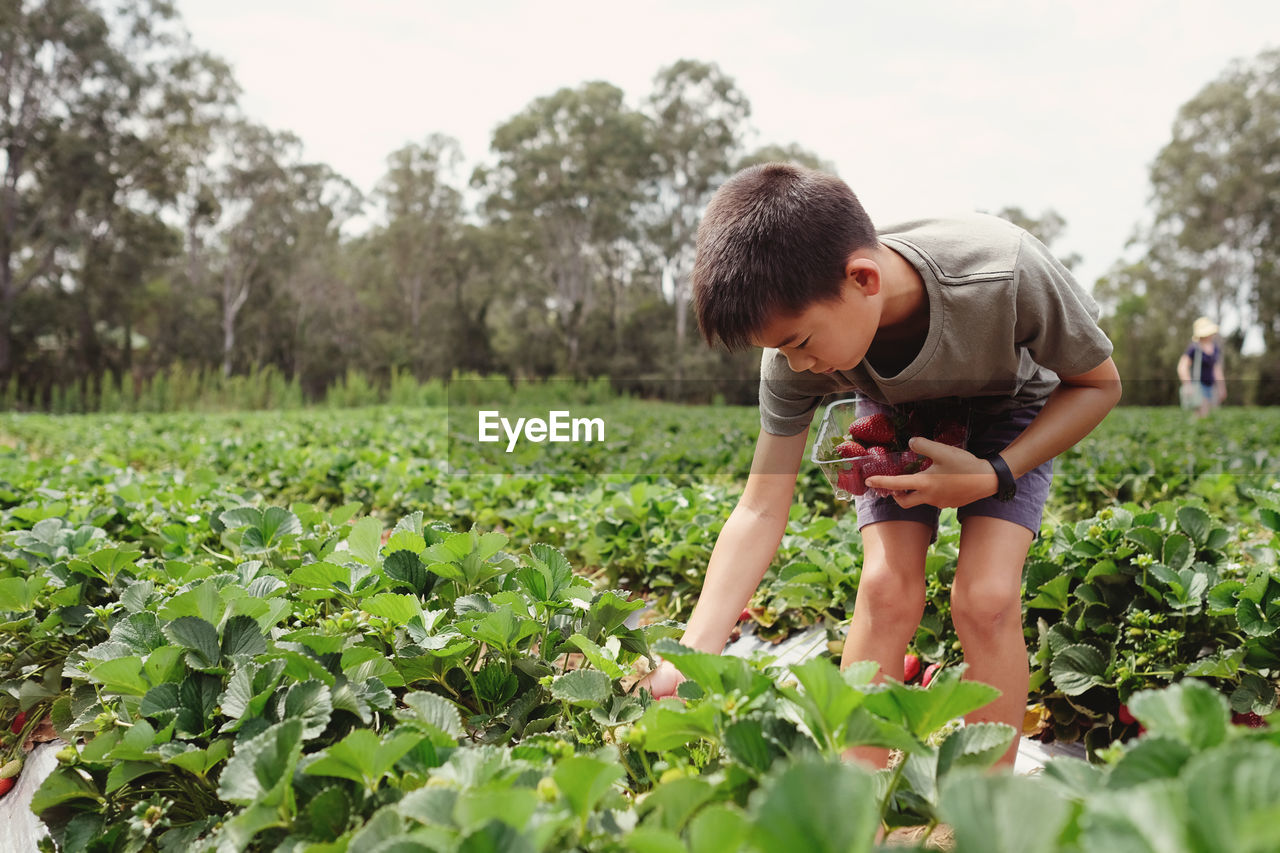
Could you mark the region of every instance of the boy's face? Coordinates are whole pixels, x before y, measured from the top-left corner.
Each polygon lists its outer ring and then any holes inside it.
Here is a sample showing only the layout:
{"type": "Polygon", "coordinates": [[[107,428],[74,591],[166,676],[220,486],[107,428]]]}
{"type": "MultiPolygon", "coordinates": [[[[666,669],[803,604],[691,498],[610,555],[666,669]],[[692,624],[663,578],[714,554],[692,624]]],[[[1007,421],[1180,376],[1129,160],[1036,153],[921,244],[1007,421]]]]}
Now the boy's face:
{"type": "Polygon", "coordinates": [[[850,279],[845,282],[839,299],[814,304],[798,315],[777,315],[751,340],[754,346],[777,348],[787,358],[790,368],[796,372],[826,373],[853,369],[863,358],[870,347],[879,323],[880,302],[856,281],[850,279]]]}

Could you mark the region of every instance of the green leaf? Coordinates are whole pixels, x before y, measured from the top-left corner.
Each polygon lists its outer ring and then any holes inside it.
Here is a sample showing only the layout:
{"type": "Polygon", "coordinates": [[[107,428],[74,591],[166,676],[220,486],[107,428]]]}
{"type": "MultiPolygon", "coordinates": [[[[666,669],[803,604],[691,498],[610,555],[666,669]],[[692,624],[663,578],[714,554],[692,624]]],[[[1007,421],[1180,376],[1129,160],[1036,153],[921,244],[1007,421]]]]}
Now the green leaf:
{"type": "Polygon", "coordinates": [[[1131,713],[1144,724],[1151,736],[1164,736],[1176,739],[1197,750],[1207,749],[1222,743],[1226,738],[1230,723],[1228,700],[1223,695],[1206,684],[1190,679],[1185,679],[1162,690],[1146,690],[1137,692],[1130,697],[1128,704],[1131,713]]]}
{"type": "Polygon", "coordinates": [[[1207,853],[1230,849],[1215,846],[1193,847],[1188,838],[1187,823],[1171,816],[1185,815],[1189,811],[1185,793],[1177,780],[1152,782],[1135,788],[1113,792],[1089,799],[1087,816],[1080,820],[1082,831],[1077,849],[1084,851],[1120,851],[1138,853],[1181,853],[1186,850],[1207,853]]]}
{"type": "Polygon", "coordinates": [[[463,833],[472,832],[493,821],[498,821],[517,829],[526,829],[538,805],[538,795],[532,788],[514,787],[505,789],[487,788],[472,788],[461,791],[457,797],[453,815],[463,833]]]}
{"type": "Polygon", "coordinates": [[[612,679],[618,679],[624,676],[625,672],[605,650],[591,641],[581,634],[574,634],[567,642],[580,650],[588,661],[599,670],[612,679]]]}
{"type": "Polygon", "coordinates": [[[205,670],[216,668],[222,657],[216,628],[205,620],[192,616],[185,616],[174,620],[166,625],[163,630],[166,636],[175,644],[188,650],[186,658],[189,666],[195,669],[205,670]]]}
{"type": "Polygon", "coordinates": [[[1236,606],[1236,619],[1241,629],[1251,637],[1263,637],[1270,636],[1280,629],[1280,609],[1275,601],[1269,601],[1265,604],[1245,597],[1242,593],[1236,606]]]}
{"type": "Polygon", "coordinates": [[[1280,814],[1280,749],[1270,742],[1234,742],[1223,748],[1201,753],[1189,761],[1183,776],[1187,790],[1187,801],[1193,806],[1185,816],[1197,850],[1247,851],[1266,853],[1277,849],[1278,832],[1276,819],[1280,814]]]}
{"type": "Polygon", "coordinates": [[[1106,786],[1111,789],[1130,788],[1153,780],[1176,778],[1192,754],[1190,748],[1184,742],[1167,737],[1148,734],[1133,742],[1111,769],[1106,781],[1106,786]]]}
{"type": "Polygon", "coordinates": [[[758,773],[763,773],[769,770],[775,758],[775,751],[766,737],[762,720],[756,716],[737,720],[725,728],[723,737],[725,748],[734,759],[744,766],[758,773]]]}
{"type": "Polygon", "coordinates": [[[1061,692],[1069,696],[1078,695],[1103,682],[1107,667],[1107,661],[1097,649],[1090,645],[1076,644],[1065,648],[1055,653],[1050,666],[1050,674],[1054,683],[1061,692]]]}
{"type": "Polygon", "coordinates": [[[383,741],[370,729],[355,729],[346,738],[322,751],[316,760],[306,767],[307,774],[345,778],[375,790],[392,766],[422,739],[421,735],[410,732],[394,732],[383,741]]]}
{"type": "Polygon", "coordinates": [[[656,786],[637,809],[644,825],[679,833],[689,818],[715,794],[715,787],[704,779],[693,777],[681,777],[656,786]]]}
{"type": "Polygon", "coordinates": [[[591,708],[603,706],[612,693],[610,676],[598,670],[583,669],[573,671],[560,676],[552,683],[551,690],[553,696],[572,705],[591,708]]]}
{"type": "Polygon", "coordinates": [[[24,613],[34,609],[40,593],[47,582],[47,577],[41,573],[26,578],[16,577],[0,578],[0,612],[24,613]]]}
{"type": "Polygon", "coordinates": [[[457,707],[444,697],[424,691],[405,693],[401,700],[407,709],[396,713],[401,720],[410,720],[440,732],[453,739],[462,738],[464,732],[457,707]]]}
{"type": "Polygon", "coordinates": [[[725,695],[738,692],[750,698],[761,694],[772,686],[772,680],[752,667],[745,659],[731,655],[715,655],[693,650],[667,638],[662,638],[655,642],[654,649],[689,679],[695,682],[710,694],[725,695]]]}
{"type": "Polygon", "coordinates": [[[1164,545],[1164,537],[1156,530],[1146,527],[1135,527],[1125,532],[1125,538],[1141,546],[1144,551],[1154,557],[1158,558],[1162,556],[1164,545]]]}
{"type": "Polygon", "coordinates": [[[289,575],[289,582],[299,587],[335,591],[350,594],[353,586],[351,569],[324,561],[319,561],[299,567],[289,575]]]}
{"type": "Polygon", "coordinates": [[[553,778],[569,805],[572,812],[580,822],[585,822],[590,813],[617,781],[625,776],[625,770],[617,762],[608,762],[582,755],[562,759],[557,765],[553,774],[553,778]]]}
{"type": "Polygon", "coordinates": [[[303,738],[309,740],[319,736],[327,727],[333,708],[331,694],[328,686],[317,680],[309,680],[291,685],[279,701],[277,715],[281,720],[298,719],[303,723],[303,738]]]}
{"type": "Polygon", "coordinates": [[[1162,559],[1163,563],[1173,570],[1178,571],[1190,567],[1194,559],[1194,549],[1190,539],[1182,533],[1172,533],[1165,540],[1162,559]]]}
{"type": "Polygon", "coordinates": [[[791,688],[780,688],[779,692],[798,707],[809,730],[828,752],[837,752],[843,747],[847,723],[852,711],[863,703],[864,694],[850,686],[833,663],[822,657],[816,657],[790,667],[803,689],[803,693],[791,688]]]}
{"type": "MultiPolygon", "coordinates": [[[[406,586],[418,595],[425,595],[430,592],[436,576],[429,572],[417,554],[405,549],[391,551],[386,557],[383,566],[384,576],[406,586]]],[[[387,545],[388,550],[395,544],[395,536],[387,545]]]]}
{"type": "Polygon", "coordinates": [[[30,811],[38,815],[46,810],[77,799],[89,799],[103,802],[102,797],[86,771],[72,767],[56,767],[34,793],[30,806],[30,811]]]}
{"type": "Polygon", "coordinates": [[[166,644],[157,615],[149,610],[131,615],[113,625],[110,634],[110,640],[127,646],[135,653],[144,655],[166,644]]]}
{"type": "Polygon", "coordinates": [[[808,758],[788,766],[753,793],[750,801],[753,818],[752,840],[761,853],[866,853],[874,849],[874,839],[879,823],[878,799],[874,778],[857,764],[838,762],[817,762],[808,758]]]}
{"type": "Polygon", "coordinates": [[[967,768],[988,769],[1007,751],[1017,734],[1011,726],[999,723],[970,723],[952,731],[943,742],[939,750],[937,777],[942,781],[952,769],[963,767],[967,768]]]}
{"type": "Polygon", "coordinates": [[[690,853],[735,853],[747,847],[746,842],[752,827],[747,817],[740,812],[722,804],[714,803],[707,806],[697,813],[689,823],[686,835],[688,840],[690,853]]]}
{"type": "Polygon", "coordinates": [[[229,659],[242,654],[251,657],[267,652],[266,641],[256,621],[247,615],[238,615],[230,618],[223,627],[223,633],[221,647],[222,655],[229,659]]]}
{"type": "Polygon", "coordinates": [[[986,705],[1000,695],[996,688],[976,682],[960,680],[964,667],[961,665],[942,669],[927,688],[901,684],[890,681],[880,689],[867,695],[864,705],[868,710],[892,722],[900,722],[912,735],[922,740],[954,719],[986,705]]]}
{"type": "Polygon", "coordinates": [[[1177,512],[1178,523],[1181,530],[1186,533],[1197,547],[1202,547],[1207,543],[1212,526],[1212,522],[1208,514],[1201,508],[1188,505],[1180,506],[1177,512]]]}
{"type": "MultiPolygon", "coordinates": [[[[1072,812],[1071,804],[1049,786],[1032,777],[983,774],[974,769],[950,775],[942,786],[940,811],[944,821],[953,828],[957,851],[982,851],[986,853],[1054,853],[1059,850],[1058,839],[1072,812]]],[[[1088,850],[1117,850],[1121,848],[1084,847],[1088,850]]]]}
{"type": "Polygon", "coordinates": [[[363,600],[360,607],[370,614],[387,619],[392,625],[401,626],[407,625],[411,620],[422,616],[422,607],[418,599],[412,595],[388,593],[382,593],[363,600]]]}
{"type": "Polygon", "coordinates": [[[1068,594],[1071,578],[1069,574],[1062,573],[1040,586],[1035,597],[1027,602],[1026,606],[1030,608],[1039,608],[1060,611],[1065,611],[1069,605],[1068,594]]]}
{"type": "Polygon", "coordinates": [[[270,506],[263,512],[261,524],[257,527],[261,533],[263,547],[271,547],[280,543],[284,537],[301,535],[303,531],[298,516],[283,507],[270,506]]]}
{"type": "Polygon", "coordinates": [[[292,777],[300,755],[303,733],[303,722],[298,719],[289,719],[275,724],[246,742],[238,744],[219,777],[218,796],[225,801],[242,805],[259,804],[269,806],[279,805],[291,793],[292,777]]]}
{"type": "Polygon", "coordinates": [[[224,511],[218,516],[222,525],[228,529],[236,529],[246,527],[259,527],[262,523],[262,512],[254,506],[243,506],[224,511]]]}
{"type": "Polygon", "coordinates": [[[347,543],[351,554],[358,560],[373,568],[379,565],[379,553],[381,548],[382,524],[378,519],[371,517],[365,517],[356,523],[347,537],[347,543]]]}
{"type": "Polygon", "coordinates": [[[91,677],[100,682],[106,692],[116,694],[142,696],[150,689],[151,685],[142,675],[143,663],[141,658],[135,655],[105,661],[94,665],[90,670],[91,677]]]}

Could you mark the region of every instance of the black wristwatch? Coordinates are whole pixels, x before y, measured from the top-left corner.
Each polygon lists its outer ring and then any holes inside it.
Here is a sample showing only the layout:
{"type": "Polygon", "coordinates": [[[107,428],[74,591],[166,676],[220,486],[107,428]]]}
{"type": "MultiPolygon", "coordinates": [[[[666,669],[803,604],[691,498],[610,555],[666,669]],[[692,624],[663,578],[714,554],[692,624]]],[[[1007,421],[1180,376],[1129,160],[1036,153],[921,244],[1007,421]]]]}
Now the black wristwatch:
{"type": "Polygon", "coordinates": [[[1001,457],[999,451],[982,457],[982,458],[990,463],[996,473],[998,484],[994,497],[1003,502],[1012,501],[1016,495],[1017,489],[1016,481],[1005,460],[1001,457]]]}

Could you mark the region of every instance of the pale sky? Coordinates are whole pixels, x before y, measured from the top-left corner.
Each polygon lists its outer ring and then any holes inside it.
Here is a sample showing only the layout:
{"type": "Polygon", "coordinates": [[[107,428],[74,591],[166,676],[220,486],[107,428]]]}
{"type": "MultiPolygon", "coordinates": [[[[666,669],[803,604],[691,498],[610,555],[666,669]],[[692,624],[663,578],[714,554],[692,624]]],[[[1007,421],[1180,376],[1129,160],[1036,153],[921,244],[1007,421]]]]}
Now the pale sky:
{"type": "Polygon", "coordinates": [[[365,191],[375,186],[393,149],[439,131],[458,138],[467,161],[465,172],[487,159],[491,131],[539,97],[592,79],[612,82],[638,107],[658,70],[683,57],[715,63],[736,82],[752,104],[752,145],[796,142],[836,165],[879,227],[914,216],[1016,205],[1035,215],[1050,207],[1066,218],[1068,230],[1055,249],[1084,256],[1076,274],[1087,287],[1111,266],[1147,210],[1149,163],[1168,140],[1177,109],[1237,58],[1252,59],[1265,48],[1280,46],[1280,3],[1275,0],[1062,0],[1054,3],[1017,0],[878,2],[663,0],[649,3],[382,0],[177,0],[195,43],[229,61],[243,90],[242,107],[251,118],[301,137],[308,157],[326,162],[365,191]]]}

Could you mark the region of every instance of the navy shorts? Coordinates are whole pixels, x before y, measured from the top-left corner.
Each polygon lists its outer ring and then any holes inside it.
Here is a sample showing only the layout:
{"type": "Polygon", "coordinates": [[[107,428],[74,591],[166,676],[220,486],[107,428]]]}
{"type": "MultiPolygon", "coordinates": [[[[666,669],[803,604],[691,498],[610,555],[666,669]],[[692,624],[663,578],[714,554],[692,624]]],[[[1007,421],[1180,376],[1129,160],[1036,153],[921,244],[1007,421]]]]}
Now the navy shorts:
{"type": "MultiPolygon", "coordinates": [[[[1013,501],[1003,502],[991,496],[957,508],[957,517],[962,521],[971,516],[993,517],[1015,522],[1038,535],[1045,505],[1053,479],[1053,463],[1052,459],[1016,478],[1017,492],[1013,501]]],[[[974,412],[970,419],[970,436],[966,449],[978,457],[1002,450],[1024,431],[1039,411],[1040,406],[1030,406],[995,415],[974,412]]],[[[915,521],[931,526],[936,539],[940,509],[927,504],[903,509],[892,497],[879,497],[869,492],[854,499],[858,528],[881,521],[915,521]]],[[[868,411],[873,411],[877,404],[865,400],[860,403],[859,412],[863,413],[863,405],[869,405],[868,411]]]]}

